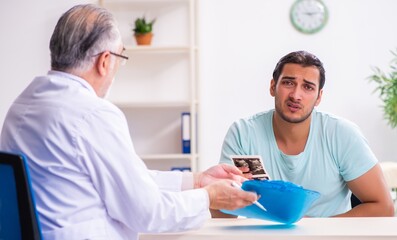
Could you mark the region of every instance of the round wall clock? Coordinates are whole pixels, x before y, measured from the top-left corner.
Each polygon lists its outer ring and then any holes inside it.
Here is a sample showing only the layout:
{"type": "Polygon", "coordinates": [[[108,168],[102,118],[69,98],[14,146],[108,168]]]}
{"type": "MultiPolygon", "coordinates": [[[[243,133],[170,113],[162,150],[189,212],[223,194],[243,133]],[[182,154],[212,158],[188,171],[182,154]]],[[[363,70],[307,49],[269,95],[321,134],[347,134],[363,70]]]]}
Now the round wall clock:
{"type": "Polygon", "coordinates": [[[328,18],[328,10],[325,4],[320,0],[296,0],[292,6],[290,10],[290,19],[294,27],[299,31],[306,34],[311,34],[315,33],[319,31],[326,25],[328,18]]]}

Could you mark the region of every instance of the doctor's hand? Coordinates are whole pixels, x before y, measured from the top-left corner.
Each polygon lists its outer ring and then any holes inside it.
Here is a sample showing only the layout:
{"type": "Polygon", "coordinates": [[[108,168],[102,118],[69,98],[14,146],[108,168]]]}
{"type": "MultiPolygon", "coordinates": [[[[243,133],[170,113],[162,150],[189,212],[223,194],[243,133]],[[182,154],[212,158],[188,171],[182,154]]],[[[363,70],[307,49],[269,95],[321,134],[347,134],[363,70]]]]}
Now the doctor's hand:
{"type": "Polygon", "coordinates": [[[252,192],[244,191],[238,188],[232,186],[232,180],[219,180],[204,187],[204,189],[208,191],[210,205],[210,209],[220,209],[233,210],[247,206],[252,204],[259,198],[256,194],[252,192]]]}
{"type": "Polygon", "coordinates": [[[248,169],[240,168],[240,169],[232,165],[226,164],[220,164],[212,167],[203,172],[201,172],[194,174],[194,188],[201,188],[213,183],[218,180],[223,179],[229,179],[234,181],[240,183],[248,179],[244,176],[242,171],[246,171],[250,169],[246,168],[248,169]]]}

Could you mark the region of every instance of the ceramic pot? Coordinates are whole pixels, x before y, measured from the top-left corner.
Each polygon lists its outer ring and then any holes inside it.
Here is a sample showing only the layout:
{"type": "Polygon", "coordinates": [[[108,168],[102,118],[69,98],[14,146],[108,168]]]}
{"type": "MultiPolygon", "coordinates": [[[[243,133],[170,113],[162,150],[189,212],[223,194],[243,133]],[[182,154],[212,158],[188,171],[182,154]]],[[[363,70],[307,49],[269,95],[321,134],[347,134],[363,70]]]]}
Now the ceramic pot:
{"type": "Polygon", "coordinates": [[[134,35],[137,43],[139,45],[151,45],[152,37],[153,37],[153,33],[146,33],[144,34],[136,34],[134,35]]]}

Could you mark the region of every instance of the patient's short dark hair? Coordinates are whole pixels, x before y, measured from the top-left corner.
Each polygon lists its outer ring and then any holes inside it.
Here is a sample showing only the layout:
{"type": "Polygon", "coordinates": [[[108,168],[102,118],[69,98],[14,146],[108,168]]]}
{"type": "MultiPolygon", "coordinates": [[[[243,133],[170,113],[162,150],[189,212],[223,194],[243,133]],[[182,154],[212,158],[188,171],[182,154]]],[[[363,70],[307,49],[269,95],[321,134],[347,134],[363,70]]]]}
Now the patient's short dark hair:
{"type": "Polygon", "coordinates": [[[319,70],[320,76],[319,85],[319,89],[320,91],[323,87],[325,83],[325,70],[323,66],[323,64],[315,55],[305,51],[296,51],[288,54],[281,58],[277,64],[273,72],[273,78],[276,84],[280,76],[283,69],[284,65],[289,63],[298,64],[304,67],[314,66],[319,70]]]}

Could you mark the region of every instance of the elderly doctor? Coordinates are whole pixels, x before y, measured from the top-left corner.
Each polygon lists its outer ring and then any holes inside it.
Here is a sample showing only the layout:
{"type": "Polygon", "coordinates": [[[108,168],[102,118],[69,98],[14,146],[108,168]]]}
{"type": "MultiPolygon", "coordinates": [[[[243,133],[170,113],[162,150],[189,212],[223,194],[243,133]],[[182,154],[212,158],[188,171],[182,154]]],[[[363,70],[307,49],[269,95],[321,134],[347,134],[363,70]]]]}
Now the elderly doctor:
{"type": "Polygon", "coordinates": [[[123,44],[113,16],[106,10],[94,5],[79,5],[72,8],[62,15],[57,24],[50,41],[51,61],[51,69],[46,76],[36,77],[14,102],[8,112],[2,130],[0,142],[0,150],[24,153],[27,157],[44,239],[113,239],[137,239],[138,232],[154,232],[179,231],[198,228],[210,217],[209,208],[220,209],[234,209],[249,205],[258,198],[255,194],[239,190],[231,186],[232,181],[244,181],[240,171],[233,166],[219,165],[200,173],[188,173],[149,171],[134,150],[125,117],[117,107],[104,99],[118,69],[129,58],[123,55],[123,44]]]}

